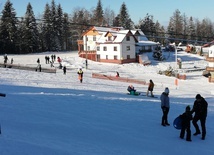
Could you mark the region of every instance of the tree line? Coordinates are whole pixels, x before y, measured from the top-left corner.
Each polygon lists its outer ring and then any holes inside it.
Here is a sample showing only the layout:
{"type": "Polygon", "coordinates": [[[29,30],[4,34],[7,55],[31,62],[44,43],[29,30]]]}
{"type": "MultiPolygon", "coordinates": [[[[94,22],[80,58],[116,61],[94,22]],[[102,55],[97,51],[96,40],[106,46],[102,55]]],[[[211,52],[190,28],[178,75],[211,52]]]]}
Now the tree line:
{"type": "Polygon", "coordinates": [[[45,4],[44,12],[41,16],[36,18],[33,11],[33,7],[28,3],[24,17],[17,17],[12,3],[8,0],[7,0],[1,13],[0,18],[0,54],[22,54],[47,51],[60,51],[77,50],[77,40],[81,38],[82,33],[92,26],[103,26],[110,27],[108,26],[121,27],[132,30],[135,29],[141,29],[148,38],[153,41],[158,42],[164,45],[170,42],[180,42],[187,43],[208,42],[213,40],[214,33],[213,24],[211,20],[207,18],[200,21],[199,19],[192,17],[187,17],[187,15],[183,14],[177,9],[170,18],[168,26],[166,28],[157,21],[155,21],[153,15],[147,14],[136,24],[131,20],[126,4],[123,2],[117,15],[110,7],[103,8],[101,0],[98,0],[96,7],[90,11],[83,8],[77,8],[73,9],[73,13],[70,15],[64,12],[60,4],[56,5],[54,0],[50,3],[45,4]]]}

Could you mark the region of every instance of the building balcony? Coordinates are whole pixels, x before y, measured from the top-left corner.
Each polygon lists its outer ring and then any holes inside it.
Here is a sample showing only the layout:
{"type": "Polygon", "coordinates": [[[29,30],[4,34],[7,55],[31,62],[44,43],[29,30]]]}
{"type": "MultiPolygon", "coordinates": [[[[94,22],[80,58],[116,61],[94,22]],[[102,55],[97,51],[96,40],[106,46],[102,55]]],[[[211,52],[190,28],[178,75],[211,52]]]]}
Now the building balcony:
{"type": "Polygon", "coordinates": [[[206,61],[210,62],[214,62],[214,57],[208,57],[207,56],[206,61]]]}
{"type": "Polygon", "coordinates": [[[79,45],[83,45],[83,40],[77,40],[78,44],[79,45]]]}
{"type": "Polygon", "coordinates": [[[214,72],[214,67],[206,67],[206,71],[214,72]]]}

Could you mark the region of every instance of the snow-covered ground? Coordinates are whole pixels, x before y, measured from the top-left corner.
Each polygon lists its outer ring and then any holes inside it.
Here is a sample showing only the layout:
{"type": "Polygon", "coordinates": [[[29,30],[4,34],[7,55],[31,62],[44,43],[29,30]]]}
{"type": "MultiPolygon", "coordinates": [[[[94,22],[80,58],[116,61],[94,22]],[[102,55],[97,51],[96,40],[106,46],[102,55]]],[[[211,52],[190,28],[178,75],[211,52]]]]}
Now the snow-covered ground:
{"type": "MultiPolygon", "coordinates": [[[[153,65],[145,66],[135,63],[118,65],[88,61],[88,69],[83,68],[85,60],[78,57],[76,52],[54,53],[47,53],[28,55],[8,55],[8,59],[14,58],[14,64],[18,64],[37,67],[37,60],[39,57],[42,67],[50,68],[50,64],[45,64],[45,55],[55,54],[63,59],[67,67],[67,74],[64,75],[62,69],[57,69],[57,74],[12,69],[10,68],[0,68],[0,93],[6,93],[8,96],[0,98],[0,122],[1,126],[0,145],[0,154],[5,155],[109,155],[187,155],[191,154],[198,155],[209,155],[214,154],[213,142],[214,140],[214,84],[208,82],[208,79],[202,75],[202,71],[198,71],[186,72],[186,70],[194,70],[194,68],[205,68],[207,64],[203,57],[198,56],[179,51],[177,56],[182,59],[182,69],[178,70],[180,74],[186,74],[187,80],[178,80],[178,86],[175,85],[175,78],[157,74],[160,70],[165,70],[170,66],[175,67],[175,57],[174,53],[164,53],[167,61],[161,62],[153,60],[151,54],[147,54],[153,65]],[[201,136],[192,136],[192,142],[188,142],[179,138],[179,130],[176,130],[172,125],[173,120],[184,111],[187,104],[192,107],[195,97],[199,93],[208,101],[207,134],[205,141],[201,140],[201,136]],[[152,98],[144,96],[131,96],[126,94],[129,83],[98,79],[92,78],[92,73],[97,73],[115,76],[117,70],[120,74],[120,76],[130,78],[148,81],[152,79],[155,84],[154,93],[157,98],[152,98]],[[172,126],[166,127],[160,126],[162,114],[159,97],[165,87],[169,87],[170,91],[170,95],[171,107],[169,115],[169,120],[172,126]],[[78,81],[77,68],[82,67],[84,72],[83,84],[78,81]]],[[[132,83],[139,92],[146,92],[147,86],[132,83]]],[[[194,127],[190,126],[193,134],[195,132],[194,127]]],[[[3,55],[0,61],[3,62],[3,55]]],[[[58,66],[57,62],[53,65],[58,66]]]]}

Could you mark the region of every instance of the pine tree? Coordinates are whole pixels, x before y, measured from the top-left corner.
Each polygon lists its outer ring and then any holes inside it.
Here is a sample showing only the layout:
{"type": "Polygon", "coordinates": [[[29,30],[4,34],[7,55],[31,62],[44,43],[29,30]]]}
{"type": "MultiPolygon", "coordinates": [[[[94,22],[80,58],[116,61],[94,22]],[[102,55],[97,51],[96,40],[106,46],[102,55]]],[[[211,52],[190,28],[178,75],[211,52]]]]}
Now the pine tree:
{"type": "Polygon", "coordinates": [[[155,30],[153,36],[154,34],[155,38],[154,41],[157,42],[162,43],[160,44],[164,44],[165,30],[163,26],[162,27],[158,21],[156,21],[155,25],[154,23],[154,28],[155,30]]]}
{"type": "MultiPolygon", "coordinates": [[[[68,47],[71,47],[69,40],[70,40],[71,34],[70,29],[70,25],[69,18],[67,13],[64,13],[63,17],[62,26],[62,37],[63,43],[62,41],[63,45],[63,49],[66,50],[72,50],[68,47]]],[[[78,48],[74,49],[77,50],[77,49],[78,48]]]]}
{"type": "Polygon", "coordinates": [[[140,23],[139,26],[140,24],[140,28],[144,33],[145,35],[150,36],[150,37],[155,35],[156,31],[159,31],[157,30],[156,30],[154,21],[153,20],[153,16],[148,14],[149,13],[147,13],[144,19],[138,22],[140,23]]]}
{"type": "Polygon", "coordinates": [[[25,15],[24,22],[23,32],[23,36],[21,41],[24,46],[23,52],[28,53],[34,52],[38,52],[39,50],[39,36],[37,26],[36,20],[34,14],[32,7],[30,3],[28,3],[27,8],[25,15]]]}
{"type": "Polygon", "coordinates": [[[43,42],[43,50],[47,51],[45,50],[50,51],[52,49],[51,46],[52,45],[51,40],[52,26],[51,17],[51,13],[49,4],[47,3],[45,7],[45,9],[43,17],[42,35],[44,37],[42,37],[44,41],[43,42]]]}
{"type": "Polygon", "coordinates": [[[0,48],[1,54],[8,53],[16,53],[18,50],[19,49],[15,46],[18,46],[16,42],[17,40],[17,28],[16,26],[18,21],[17,20],[15,10],[13,7],[13,4],[9,1],[11,0],[7,0],[7,1],[5,4],[4,8],[2,12],[1,22],[0,29],[0,48]]]}
{"type": "Polygon", "coordinates": [[[50,18],[51,26],[50,24],[51,28],[50,26],[51,30],[51,35],[50,33],[51,39],[51,50],[55,51],[57,50],[58,52],[59,48],[59,42],[58,33],[57,24],[58,26],[57,21],[57,12],[55,2],[56,1],[52,0],[51,5],[50,14],[51,14],[50,18]]]}
{"type": "Polygon", "coordinates": [[[187,30],[188,38],[186,39],[192,40],[196,40],[196,34],[195,30],[196,32],[195,28],[195,24],[192,17],[190,17],[188,23],[188,32],[187,30]]]}
{"type": "Polygon", "coordinates": [[[56,28],[57,34],[56,33],[57,43],[58,47],[56,47],[60,50],[64,49],[63,48],[63,41],[64,43],[63,38],[64,40],[63,35],[63,13],[60,3],[57,7],[56,20],[56,26],[57,24],[56,28]]]}
{"type": "Polygon", "coordinates": [[[25,50],[26,44],[24,42],[24,30],[26,29],[25,26],[24,19],[25,18],[21,17],[18,23],[17,32],[18,30],[18,38],[17,36],[18,40],[17,42],[18,46],[18,53],[21,54],[26,53],[24,52],[25,50]]]}
{"type": "Polygon", "coordinates": [[[104,21],[103,10],[101,0],[98,0],[97,6],[95,10],[94,11],[93,20],[93,24],[98,26],[102,26],[104,21]]]}
{"type": "Polygon", "coordinates": [[[119,15],[117,17],[119,18],[119,22],[120,26],[126,29],[133,29],[133,23],[128,13],[128,11],[125,3],[123,1],[123,4],[121,6],[119,15]]]}
{"type": "MultiPolygon", "coordinates": [[[[177,9],[173,14],[172,18],[171,16],[170,19],[169,24],[167,30],[168,28],[168,33],[170,38],[182,39],[183,38],[182,34],[183,36],[183,19],[179,10],[177,9]]],[[[171,42],[175,42],[175,39],[171,39],[171,42]]]]}
{"type": "MultiPolygon", "coordinates": [[[[187,40],[188,38],[188,28],[189,30],[188,23],[188,19],[186,15],[184,13],[182,18],[183,20],[183,33],[181,34],[183,34],[181,39],[187,40]]],[[[184,40],[183,42],[185,43],[184,40]]]]}

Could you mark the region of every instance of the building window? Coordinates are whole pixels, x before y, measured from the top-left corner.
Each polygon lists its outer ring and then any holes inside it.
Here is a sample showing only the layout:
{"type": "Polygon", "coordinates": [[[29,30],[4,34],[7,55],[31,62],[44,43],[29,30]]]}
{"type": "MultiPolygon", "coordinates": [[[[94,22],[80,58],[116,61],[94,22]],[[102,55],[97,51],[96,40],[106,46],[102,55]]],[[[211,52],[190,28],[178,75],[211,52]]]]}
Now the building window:
{"type": "Polygon", "coordinates": [[[108,55],[106,55],[106,60],[108,60],[108,55]]]}
{"type": "Polygon", "coordinates": [[[111,36],[108,36],[108,41],[112,41],[111,38],[111,36]]]}
{"type": "Polygon", "coordinates": [[[130,46],[126,46],[126,50],[129,51],[130,51],[130,46]]]}
{"type": "Polygon", "coordinates": [[[117,60],[117,56],[115,54],[114,59],[115,60],[117,60]]]}
{"type": "Polygon", "coordinates": [[[114,51],[117,51],[117,46],[114,46],[114,51]]]}
{"type": "Polygon", "coordinates": [[[87,46],[87,50],[89,51],[90,50],[90,46],[87,46]]]}
{"type": "Polygon", "coordinates": [[[100,51],[100,46],[97,46],[97,51],[100,51]]]}
{"type": "Polygon", "coordinates": [[[130,36],[126,36],[126,41],[130,41],[130,36]]]}
{"type": "Polygon", "coordinates": [[[107,47],[105,45],[103,48],[103,51],[107,51],[107,47]]]}
{"type": "Polygon", "coordinates": [[[127,55],[127,59],[130,59],[130,55],[127,55]]]}
{"type": "Polygon", "coordinates": [[[88,41],[88,37],[86,35],[86,41],[88,41]]]}
{"type": "Polygon", "coordinates": [[[93,41],[96,41],[96,36],[93,36],[93,41]]]}

